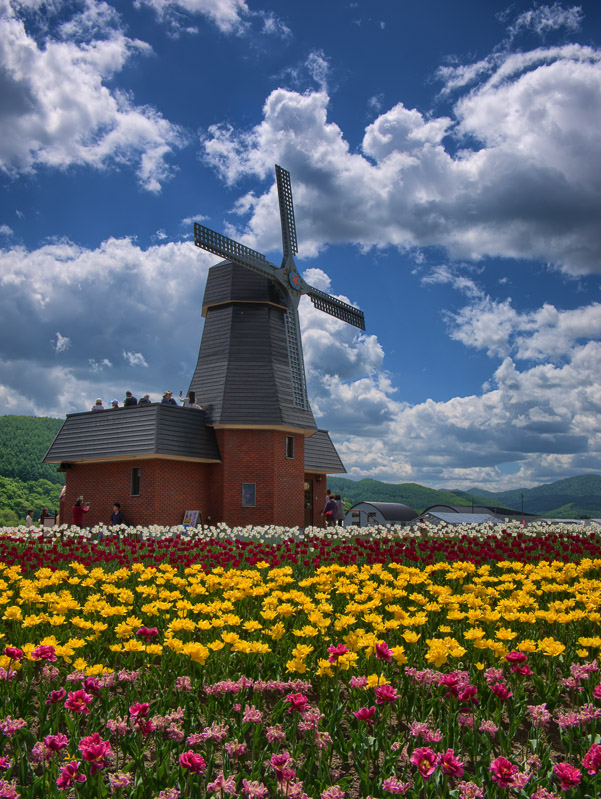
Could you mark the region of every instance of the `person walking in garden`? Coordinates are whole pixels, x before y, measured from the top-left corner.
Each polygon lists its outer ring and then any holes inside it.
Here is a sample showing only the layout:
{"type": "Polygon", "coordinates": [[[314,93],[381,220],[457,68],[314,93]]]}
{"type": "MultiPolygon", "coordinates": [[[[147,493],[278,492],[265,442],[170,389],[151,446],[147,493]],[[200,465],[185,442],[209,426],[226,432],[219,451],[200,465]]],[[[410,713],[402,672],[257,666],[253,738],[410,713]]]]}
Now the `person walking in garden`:
{"type": "Polygon", "coordinates": [[[335,500],[337,508],[336,519],[336,526],[342,527],[344,524],[345,515],[344,504],[340,494],[335,494],[335,500]]]}
{"type": "Polygon", "coordinates": [[[27,511],[27,513],[25,521],[27,528],[31,527],[34,523],[33,518],[33,513],[34,513],[33,509],[27,511]]]}
{"type": "Polygon", "coordinates": [[[326,526],[335,526],[337,522],[337,518],[338,508],[333,494],[331,494],[327,500],[325,505],[324,514],[325,522],[326,526]]]}
{"type": "Polygon", "coordinates": [[[84,502],[83,498],[81,495],[76,501],[72,509],[72,526],[82,527],[83,519],[83,514],[88,512],[90,507],[90,502],[84,502]]]}

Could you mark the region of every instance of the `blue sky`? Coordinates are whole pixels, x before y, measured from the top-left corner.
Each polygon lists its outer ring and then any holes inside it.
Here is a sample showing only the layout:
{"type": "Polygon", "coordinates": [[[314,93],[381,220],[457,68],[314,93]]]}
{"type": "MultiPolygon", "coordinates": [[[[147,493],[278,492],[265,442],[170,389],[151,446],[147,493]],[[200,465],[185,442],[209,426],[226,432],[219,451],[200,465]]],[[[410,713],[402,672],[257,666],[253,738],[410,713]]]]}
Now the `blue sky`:
{"type": "Polygon", "coordinates": [[[122,400],[126,389],[158,399],[166,388],[187,390],[202,334],[201,304],[207,270],[216,259],[191,244],[194,219],[242,241],[279,264],[281,244],[273,166],[277,162],[291,172],[299,245],[297,264],[309,283],[361,307],[367,316],[365,335],[314,309],[306,297],[299,306],[310,397],[318,423],[329,429],[351,477],[459,488],[528,486],[601,469],[601,4],[591,1],[577,5],[434,0],[281,3],[257,0],[137,0],[130,2],[0,0],[0,414],[62,415],[91,407],[96,397],[122,400]]]}

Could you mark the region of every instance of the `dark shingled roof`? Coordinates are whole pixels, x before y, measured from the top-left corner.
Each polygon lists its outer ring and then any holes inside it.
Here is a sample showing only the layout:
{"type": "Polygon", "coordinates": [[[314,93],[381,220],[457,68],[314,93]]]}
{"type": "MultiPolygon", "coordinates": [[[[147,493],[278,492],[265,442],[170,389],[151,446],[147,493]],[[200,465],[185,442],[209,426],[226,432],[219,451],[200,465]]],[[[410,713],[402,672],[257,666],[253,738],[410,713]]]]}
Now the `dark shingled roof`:
{"type": "Polygon", "coordinates": [[[286,303],[272,281],[243,267],[226,261],[209,269],[202,314],[206,316],[198,360],[189,388],[195,391],[197,400],[206,410],[208,423],[214,425],[250,427],[261,426],[304,430],[317,428],[310,407],[302,408],[294,405],[286,329],[286,303]]]}
{"type": "Polygon", "coordinates": [[[140,456],[160,456],[217,462],[221,460],[213,428],[207,426],[204,413],[200,410],[158,403],[148,405],[73,414],[68,415],[64,424],[44,458],[44,462],[81,461],[92,461],[140,456]]]}
{"type": "Polygon", "coordinates": [[[349,512],[361,505],[370,505],[380,512],[386,521],[410,521],[418,517],[418,513],[408,506],[401,503],[379,502],[361,502],[352,507],[349,512]]]}
{"type": "Polygon", "coordinates": [[[305,439],[305,472],[310,473],[321,473],[325,474],[346,473],[346,470],[326,430],[318,430],[313,434],[305,439]]]}

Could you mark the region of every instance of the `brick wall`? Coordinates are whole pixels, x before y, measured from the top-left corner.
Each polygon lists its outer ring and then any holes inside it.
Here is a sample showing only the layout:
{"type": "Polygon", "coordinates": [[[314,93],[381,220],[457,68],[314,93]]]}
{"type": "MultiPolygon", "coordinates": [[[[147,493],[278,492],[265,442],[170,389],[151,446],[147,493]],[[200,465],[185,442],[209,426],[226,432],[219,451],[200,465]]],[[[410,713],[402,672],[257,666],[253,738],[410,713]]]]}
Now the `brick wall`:
{"type": "MultiPolygon", "coordinates": [[[[286,433],[281,431],[221,429],[215,431],[222,458],[221,464],[206,464],[160,459],[84,464],[76,464],[66,471],[66,485],[64,522],[71,524],[71,509],[78,495],[91,502],[91,510],[83,517],[86,526],[109,522],[113,503],[118,501],[128,523],[135,525],[172,525],[181,524],[185,510],[201,510],[204,524],[215,524],[222,521],[233,527],[251,525],[305,526],[304,495],[304,435],[294,434],[294,458],[286,458],[286,433]],[[256,507],[242,507],[242,487],[244,483],[256,484],[256,507]],[[141,468],[140,496],[131,496],[131,469],[141,468]]],[[[320,526],[323,520],[321,513],[325,501],[326,477],[307,475],[314,483],[313,524],[320,526]]]]}
{"type": "Polygon", "coordinates": [[[83,495],[85,501],[91,501],[90,511],[84,515],[84,525],[91,526],[102,522],[109,523],[113,502],[119,502],[128,524],[146,526],[152,524],[170,525],[181,524],[185,510],[201,510],[205,519],[209,505],[209,477],[211,465],[189,462],[158,459],[85,464],[76,464],[66,472],[65,514],[64,522],[71,524],[71,509],[79,495],[83,495]],[[131,496],[131,470],[135,467],[141,469],[140,496],[131,496]]]}
{"type": "Polygon", "coordinates": [[[251,430],[221,429],[216,431],[222,462],[215,470],[214,492],[221,495],[221,505],[215,509],[221,519],[231,526],[259,525],[304,526],[304,435],[294,434],[294,458],[286,458],[286,432],[271,430],[251,430]],[[256,487],[256,507],[242,507],[242,487],[243,483],[254,483],[256,487]]]}

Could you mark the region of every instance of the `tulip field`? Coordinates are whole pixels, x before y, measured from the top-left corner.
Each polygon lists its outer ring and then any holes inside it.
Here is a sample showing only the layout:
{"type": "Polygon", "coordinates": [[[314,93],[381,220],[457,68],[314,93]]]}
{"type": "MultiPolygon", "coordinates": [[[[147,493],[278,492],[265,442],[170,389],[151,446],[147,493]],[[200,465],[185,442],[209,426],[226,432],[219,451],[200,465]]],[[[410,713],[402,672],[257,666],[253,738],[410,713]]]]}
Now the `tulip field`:
{"type": "Polygon", "coordinates": [[[540,524],[522,525],[358,529],[200,528],[0,529],[0,799],[55,797],[158,799],[217,797],[312,799],[427,798],[596,799],[601,795],[601,527],[540,524]]]}

